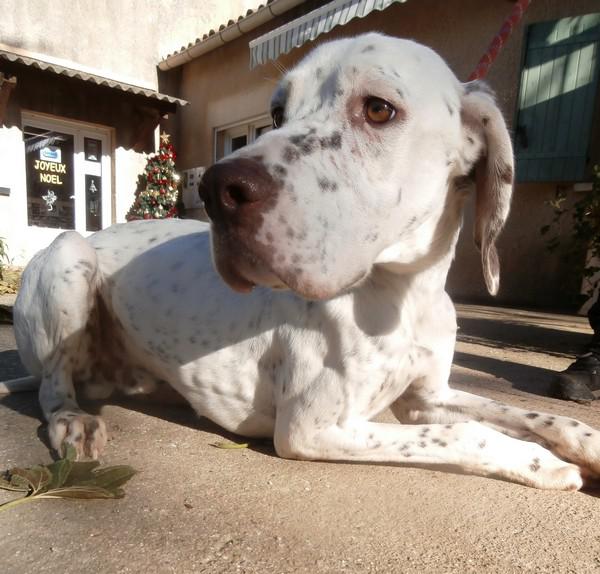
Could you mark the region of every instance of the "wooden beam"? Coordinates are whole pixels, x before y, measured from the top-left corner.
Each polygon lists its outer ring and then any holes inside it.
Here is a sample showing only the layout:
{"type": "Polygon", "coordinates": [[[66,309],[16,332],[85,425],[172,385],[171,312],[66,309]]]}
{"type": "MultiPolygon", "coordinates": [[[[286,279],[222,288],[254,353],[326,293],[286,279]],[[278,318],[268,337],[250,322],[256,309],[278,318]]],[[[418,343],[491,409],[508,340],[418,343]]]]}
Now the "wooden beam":
{"type": "Polygon", "coordinates": [[[136,152],[140,152],[144,151],[144,147],[151,137],[151,134],[159,123],[161,118],[161,114],[158,110],[150,108],[143,108],[140,120],[133,138],[132,147],[136,152]]]}
{"type": "Polygon", "coordinates": [[[0,72],[0,124],[1,126],[4,122],[8,105],[9,98],[12,91],[16,86],[18,79],[14,76],[10,77],[0,72]]]}

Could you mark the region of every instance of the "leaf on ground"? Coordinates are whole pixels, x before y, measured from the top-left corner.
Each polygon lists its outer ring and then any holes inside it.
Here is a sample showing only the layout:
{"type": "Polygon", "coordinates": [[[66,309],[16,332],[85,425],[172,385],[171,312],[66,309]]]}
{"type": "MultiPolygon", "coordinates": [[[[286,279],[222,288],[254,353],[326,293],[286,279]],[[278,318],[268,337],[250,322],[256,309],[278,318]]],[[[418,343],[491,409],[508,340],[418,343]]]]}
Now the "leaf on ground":
{"type": "Polygon", "coordinates": [[[48,485],[48,489],[58,488],[63,486],[71,471],[73,464],[70,459],[61,459],[51,464],[47,465],[48,470],[51,472],[52,478],[48,485]]]}
{"type": "Polygon", "coordinates": [[[249,447],[249,443],[244,443],[222,442],[217,442],[215,443],[211,443],[211,446],[222,449],[244,449],[249,447]]]}
{"type": "Polygon", "coordinates": [[[92,479],[94,475],[93,472],[100,464],[96,459],[91,461],[79,461],[72,463],[71,470],[63,484],[65,486],[71,486],[83,483],[92,479]]]}
{"type": "Polygon", "coordinates": [[[120,465],[103,468],[99,468],[99,461],[76,461],[76,451],[71,445],[66,445],[64,458],[44,466],[39,465],[28,468],[14,468],[5,472],[0,479],[0,489],[27,493],[23,497],[0,504],[0,511],[23,502],[44,498],[114,499],[122,498],[125,494],[121,487],[137,473],[133,468],[127,465],[120,465]]]}
{"type": "Polygon", "coordinates": [[[124,492],[121,488],[107,489],[91,485],[89,486],[72,486],[53,489],[39,495],[38,498],[65,498],[88,499],[102,499],[121,498],[124,496],[124,492]]]}
{"type": "Polygon", "coordinates": [[[77,459],[77,453],[76,449],[72,444],[65,442],[64,442],[62,446],[63,446],[64,456],[63,458],[71,461],[76,461],[77,459]]]}
{"type": "Polygon", "coordinates": [[[0,478],[0,489],[4,490],[20,492],[29,492],[31,488],[29,483],[20,477],[16,477],[20,480],[15,481],[8,471],[0,478]]]}
{"type": "Polygon", "coordinates": [[[28,489],[35,493],[44,489],[52,479],[52,475],[50,471],[46,466],[37,465],[30,468],[15,468],[10,471],[11,483],[19,487],[28,485],[28,489]]]}
{"type": "Polygon", "coordinates": [[[81,481],[79,484],[83,486],[91,486],[109,490],[114,490],[126,483],[136,472],[133,468],[127,465],[119,465],[96,470],[92,473],[92,477],[86,480],[81,481]]]}

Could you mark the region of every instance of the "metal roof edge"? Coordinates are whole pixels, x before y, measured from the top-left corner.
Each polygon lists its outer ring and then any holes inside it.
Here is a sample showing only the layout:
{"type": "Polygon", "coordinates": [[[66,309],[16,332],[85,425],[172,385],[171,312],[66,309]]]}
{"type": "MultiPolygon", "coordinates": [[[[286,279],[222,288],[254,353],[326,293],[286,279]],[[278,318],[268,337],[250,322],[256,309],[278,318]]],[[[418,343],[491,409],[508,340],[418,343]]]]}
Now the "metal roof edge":
{"type": "Polygon", "coordinates": [[[135,95],[182,106],[188,105],[188,101],[162,93],[154,89],[140,86],[95,73],[91,72],[91,68],[87,68],[83,66],[73,67],[65,65],[72,63],[61,59],[16,48],[0,43],[0,58],[8,61],[43,70],[47,70],[56,74],[89,82],[135,95]]]}
{"type": "Polygon", "coordinates": [[[112,81],[125,84],[147,90],[156,90],[149,84],[145,84],[127,77],[113,74],[108,75],[106,71],[98,69],[68,60],[24,49],[5,44],[0,42],[0,50],[13,53],[28,58],[38,60],[45,63],[70,69],[96,76],[105,78],[112,81]]]}
{"type": "Polygon", "coordinates": [[[272,0],[254,11],[250,11],[244,16],[240,16],[236,22],[230,20],[226,26],[222,25],[217,32],[212,30],[201,39],[197,39],[194,43],[188,44],[187,48],[183,47],[178,51],[166,56],[158,65],[159,69],[165,71],[178,67],[231,41],[238,38],[256,28],[304,2],[306,0],[272,0]]]}

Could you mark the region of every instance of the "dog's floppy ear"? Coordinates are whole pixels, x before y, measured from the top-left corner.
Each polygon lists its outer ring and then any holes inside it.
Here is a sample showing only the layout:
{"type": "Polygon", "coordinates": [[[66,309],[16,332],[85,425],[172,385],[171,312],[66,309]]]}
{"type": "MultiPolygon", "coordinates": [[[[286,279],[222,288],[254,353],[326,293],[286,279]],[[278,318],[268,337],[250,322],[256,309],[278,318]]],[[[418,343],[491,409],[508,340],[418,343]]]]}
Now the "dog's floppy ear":
{"type": "Polygon", "coordinates": [[[483,272],[487,290],[494,296],[499,290],[499,261],[495,244],[508,215],[513,185],[514,164],[511,140],[503,117],[488,86],[482,82],[476,81],[465,84],[461,103],[462,137],[462,147],[461,154],[463,174],[474,176],[476,187],[476,204],[474,240],[481,253],[483,272]]]}

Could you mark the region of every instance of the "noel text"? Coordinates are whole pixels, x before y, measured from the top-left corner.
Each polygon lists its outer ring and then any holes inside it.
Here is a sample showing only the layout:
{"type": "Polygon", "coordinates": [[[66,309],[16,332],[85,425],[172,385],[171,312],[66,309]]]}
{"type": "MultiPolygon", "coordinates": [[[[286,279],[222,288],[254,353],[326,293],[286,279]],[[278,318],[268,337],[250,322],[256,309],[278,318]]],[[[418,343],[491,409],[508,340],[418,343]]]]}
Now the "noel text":
{"type": "Polygon", "coordinates": [[[34,167],[39,172],[40,182],[61,185],[63,184],[63,182],[58,174],[66,174],[66,164],[47,161],[39,160],[35,160],[34,167]],[[55,172],[53,173],[43,173],[45,172],[55,172]]]}

